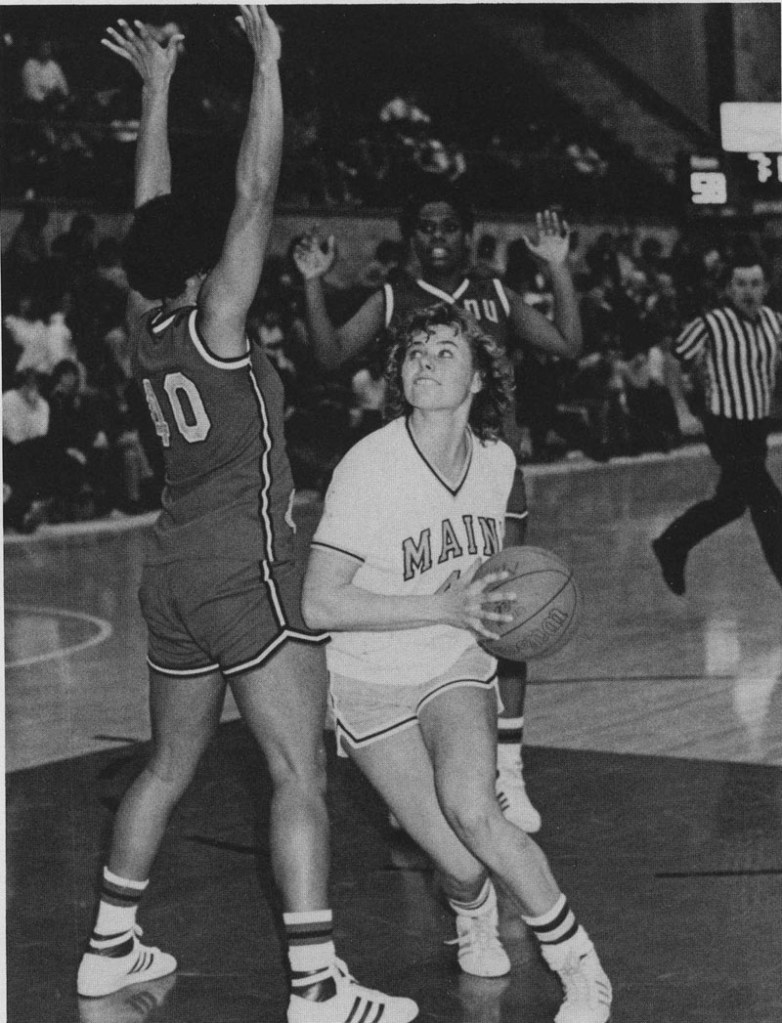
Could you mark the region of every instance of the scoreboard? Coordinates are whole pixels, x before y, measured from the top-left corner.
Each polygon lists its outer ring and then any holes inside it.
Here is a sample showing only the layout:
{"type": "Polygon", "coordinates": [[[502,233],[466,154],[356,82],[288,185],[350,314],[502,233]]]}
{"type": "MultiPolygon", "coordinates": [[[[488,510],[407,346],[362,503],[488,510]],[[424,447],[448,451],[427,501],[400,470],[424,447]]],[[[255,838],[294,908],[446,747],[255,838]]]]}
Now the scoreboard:
{"type": "Polygon", "coordinates": [[[722,103],[721,110],[721,152],[688,154],[680,160],[679,179],[683,189],[688,214],[692,216],[743,217],[782,214],[782,103],[722,103]]]}
{"type": "Polygon", "coordinates": [[[690,214],[730,217],[735,216],[782,214],[782,153],[757,151],[749,153],[689,154],[680,173],[690,214]]]}

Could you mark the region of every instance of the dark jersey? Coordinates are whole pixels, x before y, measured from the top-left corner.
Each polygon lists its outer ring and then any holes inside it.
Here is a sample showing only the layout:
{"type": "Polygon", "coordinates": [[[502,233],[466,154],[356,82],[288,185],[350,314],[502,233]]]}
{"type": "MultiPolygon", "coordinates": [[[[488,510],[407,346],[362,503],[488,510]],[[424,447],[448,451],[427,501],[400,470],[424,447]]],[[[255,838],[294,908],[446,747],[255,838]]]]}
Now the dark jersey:
{"type": "Polygon", "coordinates": [[[197,331],[197,307],[189,306],[165,313],[159,308],[141,316],[131,332],[134,375],[142,388],[165,456],[165,483],[161,513],[155,527],[151,562],[160,563],[193,558],[250,559],[268,563],[291,558],[293,528],[290,512],[294,485],[285,449],[283,431],[283,392],[281,380],[263,352],[250,342],[245,356],[226,360],[213,355],[197,331]]]}
{"type": "Polygon", "coordinates": [[[387,329],[395,327],[414,311],[427,308],[439,302],[455,304],[468,312],[477,320],[484,331],[494,337],[507,350],[511,339],[510,304],[502,284],[498,278],[478,279],[465,278],[453,293],[448,293],[422,280],[406,275],[401,277],[393,284],[384,284],[385,312],[385,325],[387,329]]]}
{"type": "MultiPolygon", "coordinates": [[[[402,275],[394,284],[386,283],[383,288],[385,304],[385,327],[392,330],[414,311],[425,309],[439,302],[454,304],[471,314],[479,323],[482,330],[489,335],[494,337],[507,353],[517,375],[521,362],[521,350],[518,343],[511,345],[511,340],[514,336],[510,320],[510,303],[501,281],[497,278],[474,279],[465,277],[453,293],[446,292],[421,279],[416,279],[408,275],[402,275]]],[[[516,451],[520,440],[517,421],[517,411],[512,409],[504,416],[503,431],[505,438],[516,451]]]]}

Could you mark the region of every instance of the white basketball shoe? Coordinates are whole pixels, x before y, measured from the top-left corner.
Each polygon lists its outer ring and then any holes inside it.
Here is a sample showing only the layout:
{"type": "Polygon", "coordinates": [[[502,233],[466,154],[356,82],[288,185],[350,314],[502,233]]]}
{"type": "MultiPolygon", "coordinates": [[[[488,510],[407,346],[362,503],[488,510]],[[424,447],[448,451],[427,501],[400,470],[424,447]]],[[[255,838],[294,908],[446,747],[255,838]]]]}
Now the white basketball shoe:
{"type": "Polygon", "coordinates": [[[510,822],[527,833],[532,834],[540,830],[542,823],[541,815],[531,802],[526,790],[523,774],[523,766],[519,747],[514,744],[500,744],[498,746],[498,766],[496,782],[496,792],[498,801],[504,815],[510,822]]]}

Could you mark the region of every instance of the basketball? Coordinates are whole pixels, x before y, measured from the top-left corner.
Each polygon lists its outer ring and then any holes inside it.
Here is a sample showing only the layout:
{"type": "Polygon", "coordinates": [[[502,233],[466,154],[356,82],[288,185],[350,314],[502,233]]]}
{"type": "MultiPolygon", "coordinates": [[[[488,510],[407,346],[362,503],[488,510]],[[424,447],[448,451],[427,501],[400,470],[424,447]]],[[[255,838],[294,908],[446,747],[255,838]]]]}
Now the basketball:
{"type": "Polygon", "coordinates": [[[480,645],[494,656],[515,661],[525,661],[550,655],[562,648],[573,635],[580,608],[580,596],[571,569],[556,555],[546,549],[530,546],[513,546],[495,554],[482,564],[475,575],[476,580],[497,571],[509,571],[509,577],[488,587],[487,592],[507,591],[516,595],[516,601],[496,605],[497,611],[514,615],[511,623],[490,623],[491,631],[501,631],[500,639],[492,640],[479,638],[480,645]]]}

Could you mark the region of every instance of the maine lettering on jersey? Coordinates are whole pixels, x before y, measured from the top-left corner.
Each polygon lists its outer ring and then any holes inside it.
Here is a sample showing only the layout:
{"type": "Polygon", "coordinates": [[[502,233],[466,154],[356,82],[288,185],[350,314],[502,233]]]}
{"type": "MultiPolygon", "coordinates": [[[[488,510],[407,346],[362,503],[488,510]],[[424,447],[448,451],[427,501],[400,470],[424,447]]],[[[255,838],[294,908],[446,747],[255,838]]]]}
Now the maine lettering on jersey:
{"type": "Polygon", "coordinates": [[[448,518],[443,519],[438,529],[427,528],[421,531],[417,539],[408,536],[402,543],[403,577],[406,582],[430,570],[434,564],[440,565],[467,554],[487,557],[500,551],[500,527],[498,521],[491,517],[466,514],[454,523],[448,518]]]}

